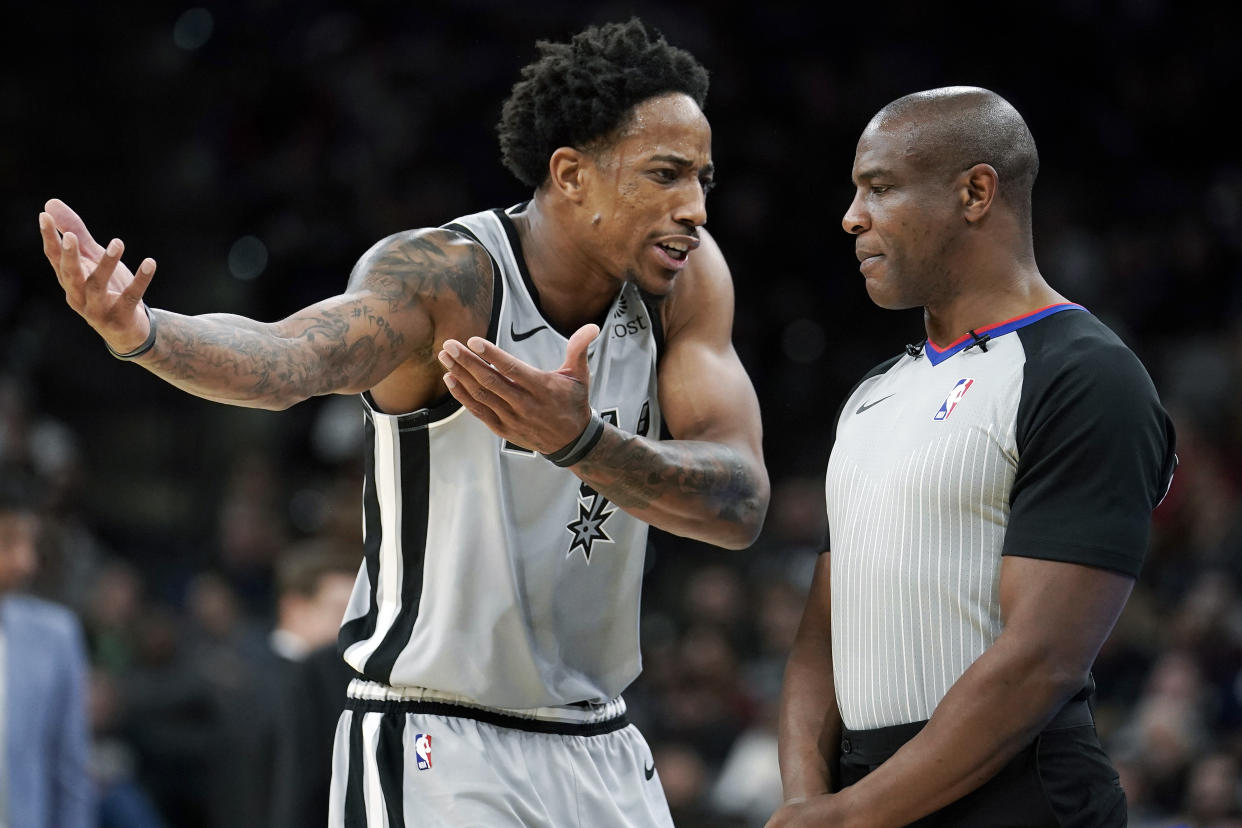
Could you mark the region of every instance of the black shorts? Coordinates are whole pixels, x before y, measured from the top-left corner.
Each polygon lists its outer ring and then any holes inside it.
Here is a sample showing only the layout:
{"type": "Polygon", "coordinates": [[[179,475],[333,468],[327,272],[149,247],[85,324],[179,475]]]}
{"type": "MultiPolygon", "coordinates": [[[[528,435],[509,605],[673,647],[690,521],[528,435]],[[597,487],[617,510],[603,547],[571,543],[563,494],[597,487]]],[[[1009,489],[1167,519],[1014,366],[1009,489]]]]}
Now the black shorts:
{"type": "MultiPolygon", "coordinates": [[[[1085,717],[1066,707],[1041,734],[983,786],[936,812],[911,824],[912,828],[1124,828],[1128,822],[1126,798],[1117,773],[1102,748],[1088,712],[1085,717]]],[[[852,784],[870,773],[926,724],[922,722],[868,731],[843,731],[840,776],[842,785],[852,784]]],[[[1073,702],[1085,711],[1087,702],[1073,702]]]]}

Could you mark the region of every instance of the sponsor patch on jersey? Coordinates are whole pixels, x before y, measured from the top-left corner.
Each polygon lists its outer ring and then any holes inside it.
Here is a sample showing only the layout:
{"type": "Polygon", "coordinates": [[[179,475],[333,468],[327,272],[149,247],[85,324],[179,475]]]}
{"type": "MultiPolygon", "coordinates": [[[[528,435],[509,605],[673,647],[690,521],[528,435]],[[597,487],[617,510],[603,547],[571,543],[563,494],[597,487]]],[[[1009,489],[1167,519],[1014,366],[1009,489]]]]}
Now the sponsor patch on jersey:
{"type": "Polygon", "coordinates": [[[958,381],[938,410],[933,419],[939,421],[946,420],[952,413],[973,383],[973,378],[963,378],[958,381]]]}
{"type": "Polygon", "coordinates": [[[416,765],[418,770],[426,770],[432,768],[431,755],[431,738],[430,734],[418,733],[415,737],[414,743],[415,747],[416,765]]]}

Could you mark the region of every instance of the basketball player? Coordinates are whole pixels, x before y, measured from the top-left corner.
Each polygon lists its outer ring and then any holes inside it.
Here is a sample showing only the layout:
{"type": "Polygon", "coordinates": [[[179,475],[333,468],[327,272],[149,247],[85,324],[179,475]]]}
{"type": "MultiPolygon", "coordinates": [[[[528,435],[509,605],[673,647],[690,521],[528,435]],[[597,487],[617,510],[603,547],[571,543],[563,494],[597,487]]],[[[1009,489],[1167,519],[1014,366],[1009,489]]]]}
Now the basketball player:
{"type": "Polygon", "coordinates": [[[1089,704],[1091,664],[1126,602],[1146,550],[1152,511],[1166,492],[1175,463],[1173,429],[1146,372],[1134,354],[1100,321],[1050,288],[1035,263],[1031,231],[1031,193],[1039,162],[1034,141],[1022,117],[1008,102],[988,90],[956,87],[917,93],[892,102],[871,120],[859,140],[853,168],[855,195],[842,224],[853,237],[869,296],[882,308],[923,308],[928,339],[871,371],[845,400],[825,480],[832,549],[822,554],[786,673],[781,712],[780,755],[786,802],[768,826],[940,826],[956,828],[1118,828],[1127,824],[1125,795],[1097,737],[1089,704]]]}
{"type": "Polygon", "coordinates": [[[134,275],[121,264],[122,242],[99,246],[74,211],[55,199],[39,217],[44,247],[72,306],[102,336],[109,350],[194,395],[231,404],[280,409],[320,393],[360,394],[366,432],[364,559],[338,640],[346,661],[360,673],[338,727],[330,810],[331,826],[527,825],[664,826],[672,824],[647,745],[627,720],[621,692],[639,673],[638,608],[647,525],[729,548],[747,547],[758,534],[769,498],[756,396],[731,344],[733,294],[725,258],[703,227],[713,172],[710,129],[702,111],[708,76],[695,59],[637,20],[585,29],[566,43],[543,43],[504,106],[499,132],[505,166],[534,191],[529,202],[383,238],[361,258],[344,292],[271,325],[223,313],[190,317],[147,307],[142,299],[156,266],[146,258],[134,275]],[[674,439],[661,441],[661,422],[674,439]]]}

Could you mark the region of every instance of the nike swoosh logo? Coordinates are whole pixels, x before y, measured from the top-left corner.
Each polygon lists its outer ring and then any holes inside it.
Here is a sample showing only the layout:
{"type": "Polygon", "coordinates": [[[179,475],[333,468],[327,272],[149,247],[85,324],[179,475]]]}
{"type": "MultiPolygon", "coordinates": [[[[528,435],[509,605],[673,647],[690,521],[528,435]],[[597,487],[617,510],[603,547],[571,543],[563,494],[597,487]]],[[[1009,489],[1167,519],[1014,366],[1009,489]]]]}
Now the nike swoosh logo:
{"type": "Polygon", "coordinates": [[[860,414],[893,396],[895,394],[890,394],[868,403],[861,404],[856,411],[856,414],[860,414]]]}
{"type": "Polygon", "coordinates": [[[515,342],[524,340],[532,336],[536,333],[547,328],[547,325],[541,325],[530,330],[518,333],[511,322],[511,330],[510,328],[511,337],[515,342]]]}
{"type": "Polygon", "coordinates": [[[644,772],[646,780],[652,780],[655,770],[654,763],[650,767],[644,766],[644,772]]]}

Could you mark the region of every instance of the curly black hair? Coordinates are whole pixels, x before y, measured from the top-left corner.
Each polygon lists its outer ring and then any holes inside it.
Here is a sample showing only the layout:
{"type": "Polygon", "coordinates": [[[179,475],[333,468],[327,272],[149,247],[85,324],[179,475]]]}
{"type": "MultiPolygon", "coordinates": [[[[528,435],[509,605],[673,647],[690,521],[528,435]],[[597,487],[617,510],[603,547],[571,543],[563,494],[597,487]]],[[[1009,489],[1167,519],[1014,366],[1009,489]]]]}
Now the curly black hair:
{"type": "Polygon", "coordinates": [[[537,188],[546,180],[550,155],[559,147],[568,146],[584,149],[623,126],[635,106],[651,98],[671,92],[685,93],[703,107],[708,88],[708,72],[688,51],[669,45],[662,34],[636,17],[626,22],[587,27],[566,43],[537,41],[540,57],[522,69],[522,79],[513,86],[497,128],[504,165],[524,184],[537,188]]]}

